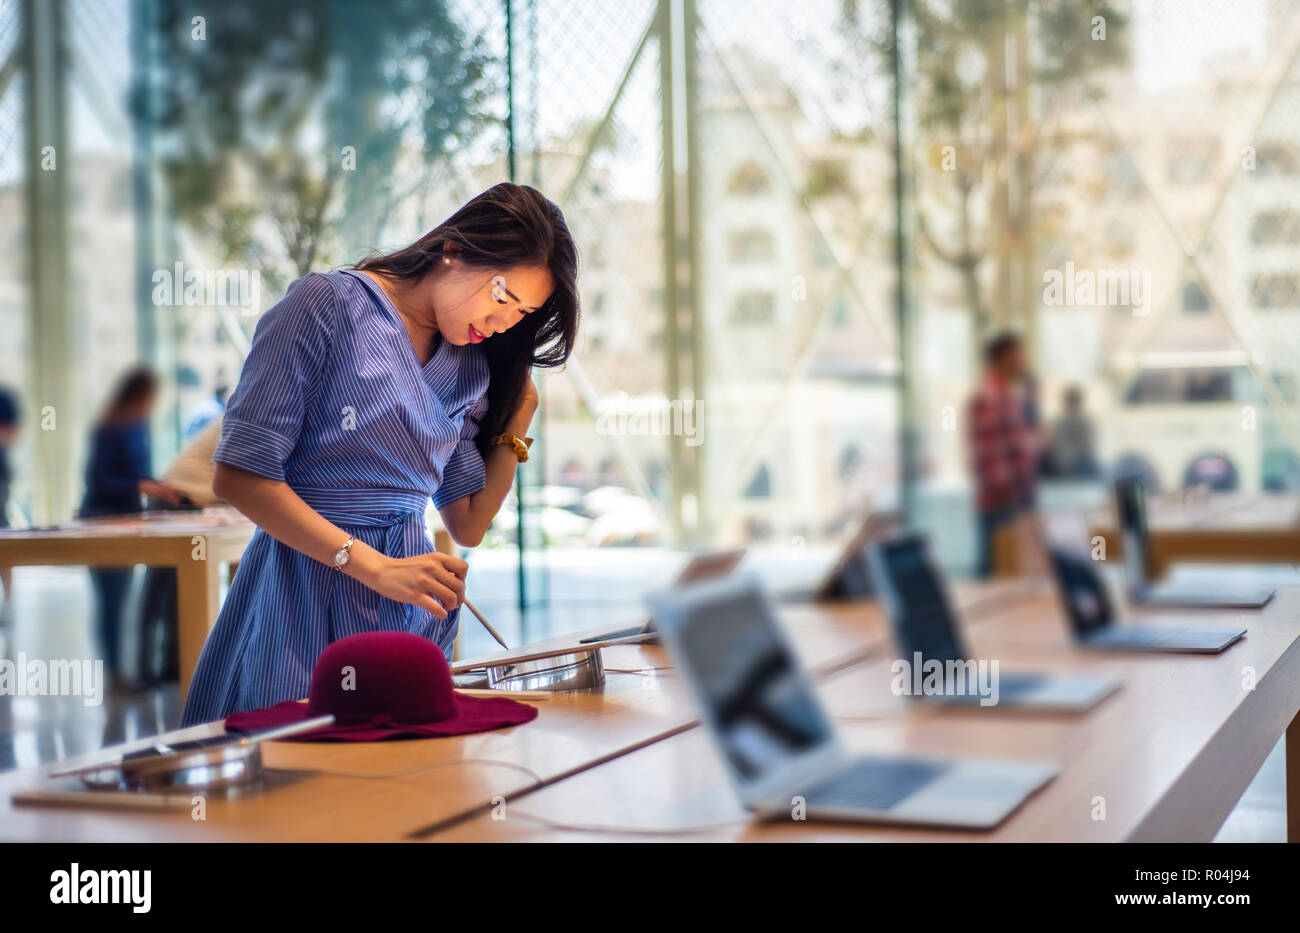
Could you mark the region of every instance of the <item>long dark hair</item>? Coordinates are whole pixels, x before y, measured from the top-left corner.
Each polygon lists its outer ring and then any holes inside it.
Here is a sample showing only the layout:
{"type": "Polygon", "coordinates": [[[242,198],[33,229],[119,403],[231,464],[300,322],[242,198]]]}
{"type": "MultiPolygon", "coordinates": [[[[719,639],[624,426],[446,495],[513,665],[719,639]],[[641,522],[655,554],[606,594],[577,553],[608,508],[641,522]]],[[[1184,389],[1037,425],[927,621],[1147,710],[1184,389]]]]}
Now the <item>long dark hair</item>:
{"type": "Polygon", "coordinates": [[[481,343],[489,366],[488,407],[477,438],[477,447],[486,457],[491,439],[501,433],[520,402],[531,367],[559,367],[568,359],[575,345],[580,310],[577,286],[578,251],[559,208],[532,187],[502,182],[481,193],[416,242],[395,252],[373,256],[357,264],[356,268],[411,282],[418,281],[444,256],[444,247],[449,244],[451,255],[468,266],[499,270],[516,266],[547,265],[555,287],[549,300],[508,329],[481,343]]]}
{"type": "Polygon", "coordinates": [[[103,412],[99,423],[103,426],[122,424],[131,412],[131,409],[144,399],[155,394],[158,388],[158,376],[147,366],[135,366],[121,376],[103,412]]]}

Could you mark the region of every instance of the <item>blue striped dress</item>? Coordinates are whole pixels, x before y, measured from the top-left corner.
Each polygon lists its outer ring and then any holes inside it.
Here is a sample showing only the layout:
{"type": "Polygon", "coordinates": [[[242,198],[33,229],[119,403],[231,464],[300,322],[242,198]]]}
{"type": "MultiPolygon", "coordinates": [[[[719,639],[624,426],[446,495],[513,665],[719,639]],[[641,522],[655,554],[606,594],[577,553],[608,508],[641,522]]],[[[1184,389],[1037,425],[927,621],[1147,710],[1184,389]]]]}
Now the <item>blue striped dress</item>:
{"type": "MultiPolygon", "coordinates": [[[[365,274],[345,270],[305,276],[292,284],[283,300],[263,314],[225,417],[214,461],[287,483],[310,506],[358,540],[393,558],[431,552],[423,516],[431,495],[437,508],[484,487],[485,465],[473,442],[487,405],[488,365],[479,345],[458,346],[443,339],[427,364],[421,367],[400,316],[381,288],[365,274]]],[[[327,644],[353,633],[401,629],[428,637],[449,655],[458,627],[459,607],[441,621],[426,610],[383,597],[352,578],[297,551],[258,528],[246,550],[220,615],[204,646],[185,702],[182,727],[308,695],[313,664],[327,644]]]]}

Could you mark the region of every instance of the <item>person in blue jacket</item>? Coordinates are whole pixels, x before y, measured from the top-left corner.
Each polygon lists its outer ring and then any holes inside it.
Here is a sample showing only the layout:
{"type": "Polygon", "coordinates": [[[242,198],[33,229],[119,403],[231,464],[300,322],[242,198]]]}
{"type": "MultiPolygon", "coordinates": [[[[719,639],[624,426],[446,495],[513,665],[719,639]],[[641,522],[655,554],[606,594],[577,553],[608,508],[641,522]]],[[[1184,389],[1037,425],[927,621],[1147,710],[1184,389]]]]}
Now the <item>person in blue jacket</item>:
{"type": "Polygon", "coordinates": [[[560,209],[533,188],[501,183],[475,197],[426,235],[403,249],[366,259],[357,267],[301,277],[259,321],[247,360],[227,408],[217,449],[214,493],[258,524],[192,677],[182,717],[184,726],[307,696],[314,662],[327,644],[351,634],[380,630],[409,631],[430,639],[449,655],[457,630],[467,564],[432,550],[423,519],[430,496],[452,538],[463,547],[477,546],[502,504],[531,440],[525,436],[539,402],[530,367],[562,365],[572,351],[578,327],[577,251],[560,209]]]}
{"type": "MultiPolygon", "coordinates": [[[[13,478],[13,470],[9,454],[16,439],[21,419],[20,409],[17,394],[6,386],[0,385],[0,529],[9,528],[8,508],[13,478]]],[[[13,607],[12,568],[0,566],[0,622],[0,632],[12,625],[13,607]]]]}
{"type": "MultiPolygon", "coordinates": [[[[157,378],[148,368],[136,367],[122,378],[93,431],[85,476],[86,489],[80,513],[85,518],[136,513],[142,511],[142,496],[150,496],[173,503],[180,500],[176,490],[151,478],[149,418],[157,393],[157,378]]],[[[120,662],[121,621],[132,572],[129,568],[94,568],[91,573],[97,606],[97,635],[106,670],[116,685],[121,685],[123,673],[120,662]]]]}

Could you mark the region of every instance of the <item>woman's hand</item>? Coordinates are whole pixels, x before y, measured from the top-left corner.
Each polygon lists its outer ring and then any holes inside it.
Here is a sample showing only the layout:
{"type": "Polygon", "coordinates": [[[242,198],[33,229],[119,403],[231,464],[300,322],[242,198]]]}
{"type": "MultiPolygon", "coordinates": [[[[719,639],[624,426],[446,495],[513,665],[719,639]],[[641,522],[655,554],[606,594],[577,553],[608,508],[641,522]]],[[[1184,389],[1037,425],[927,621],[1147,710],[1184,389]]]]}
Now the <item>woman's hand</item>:
{"type": "MultiPolygon", "coordinates": [[[[219,463],[214,476],[214,492],[280,541],[330,567],[334,567],[334,554],[348,539],[348,533],[330,522],[310,507],[287,484],[219,463]]],[[[394,600],[421,607],[439,618],[444,618],[463,601],[465,579],[468,566],[463,560],[436,552],[405,558],[391,558],[355,538],[350,558],[341,571],[378,593],[394,600]]]]}
{"type": "Polygon", "coordinates": [[[432,552],[408,558],[391,558],[367,548],[362,553],[358,553],[348,566],[354,576],[371,589],[391,599],[423,608],[439,619],[445,619],[464,599],[464,586],[468,565],[464,560],[437,552],[432,552]],[[351,566],[354,562],[359,565],[355,568],[351,566]]]}
{"type": "Polygon", "coordinates": [[[465,578],[470,566],[463,560],[433,551],[413,557],[389,557],[356,541],[353,557],[343,570],[382,596],[426,609],[439,619],[446,619],[448,613],[465,599],[465,578]]]}
{"type": "Polygon", "coordinates": [[[528,378],[525,385],[522,399],[514,414],[508,423],[508,432],[520,437],[525,436],[539,405],[539,393],[536,385],[532,378],[528,378]]]}
{"type": "Polygon", "coordinates": [[[175,487],[167,483],[150,479],[139,481],[139,489],[141,493],[149,497],[164,501],[171,505],[179,505],[183,494],[175,487]]]}

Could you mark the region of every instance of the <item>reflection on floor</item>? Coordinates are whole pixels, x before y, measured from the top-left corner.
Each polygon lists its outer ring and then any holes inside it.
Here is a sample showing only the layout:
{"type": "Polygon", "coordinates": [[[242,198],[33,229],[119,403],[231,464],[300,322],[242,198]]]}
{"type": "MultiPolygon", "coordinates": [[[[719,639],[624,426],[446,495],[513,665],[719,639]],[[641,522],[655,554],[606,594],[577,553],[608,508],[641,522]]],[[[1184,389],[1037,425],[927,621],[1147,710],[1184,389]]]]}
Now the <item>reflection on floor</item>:
{"type": "MultiPolygon", "coordinates": [[[[599,568],[593,567],[590,551],[580,561],[551,557],[547,565],[529,566],[529,595],[564,609],[530,612],[523,622],[516,607],[517,591],[513,554],[476,555],[469,595],[512,645],[607,622],[616,627],[642,615],[642,594],[671,579],[683,560],[679,555],[657,549],[617,549],[600,552],[599,568]]],[[[179,719],[179,692],[175,684],[142,692],[105,693],[101,706],[87,706],[84,697],[0,696],[0,771],[34,766],[174,728],[179,719]]],[[[83,569],[20,568],[15,571],[16,596],[12,624],[0,633],[0,658],[15,659],[20,651],[30,658],[82,659],[97,656],[87,620],[92,616],[89,577],[83,569]]],[[[1216,841],[1285,841],[1285,777],[1283,744],[1278,744],[1218,834],[1216,841]]],[[[771,582],[785,573],[787,582],[802,582],[792,571],[789,554],[756,555],[759,572],[771,582]]],[[[462,655],[470,656],[492,650],[495,644],[467,614],[463,620],[462,655]]],[[[134,645],[127,643],[123,656],[134,658],[134,645]]]]}
{"type": "MultiPolygon", "coordinates": [[[[174,728],[179,719],[179,690],[175,684],[143,692],[110,692],[105,683],[97,684],[103,699],[96,706],[94,696],[0,696],[0,769],[30,767],[174,728]]],[[[77,660],[101,657],[92,640],[89,623],[92,601],[88,574],[82,569],[42,568],[19,568],[15,570],[15,597],[12,622],[0,635],[0,657],[16,661],[21,653],[29,659],[54,660],[77,660]]],[[[128,656],[134,656],[134,648],[128,648],[128,656]]]]}

